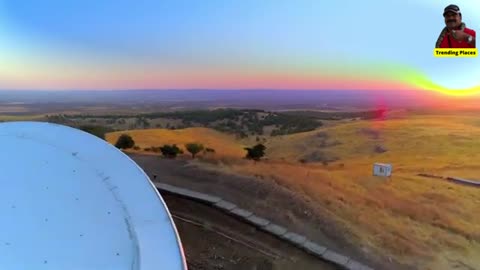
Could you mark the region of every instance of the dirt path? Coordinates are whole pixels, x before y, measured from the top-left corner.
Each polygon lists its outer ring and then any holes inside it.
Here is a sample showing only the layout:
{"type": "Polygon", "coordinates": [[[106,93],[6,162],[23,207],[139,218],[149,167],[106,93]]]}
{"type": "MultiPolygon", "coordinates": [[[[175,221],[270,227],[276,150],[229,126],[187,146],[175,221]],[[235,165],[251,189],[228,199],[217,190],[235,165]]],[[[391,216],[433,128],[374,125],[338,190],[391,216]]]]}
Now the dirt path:
{"type": "Polygon", "coordinates": [[[270,270],[302,269],[307,270],[332,270],[337,268],[310,255],[264,232],[256,230],[253,226],[244,223],[220,211],[193,201],[166,194],[162,194],[173,216],[183,243],[190,270],[217,269],[224,269],[241,270],[245,269],[270,270]]]}

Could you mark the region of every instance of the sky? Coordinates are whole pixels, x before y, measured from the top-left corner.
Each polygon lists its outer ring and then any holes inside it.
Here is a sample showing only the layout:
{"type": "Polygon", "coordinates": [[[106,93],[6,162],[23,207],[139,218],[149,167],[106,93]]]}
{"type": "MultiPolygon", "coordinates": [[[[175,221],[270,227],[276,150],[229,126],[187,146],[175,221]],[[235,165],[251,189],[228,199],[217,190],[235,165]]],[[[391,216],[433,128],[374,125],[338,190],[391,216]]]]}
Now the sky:
{"type": "Polygon", "coordinates": [[[363,1],[351,0],[321,1],[315,0],[202,0],[145,0],[141,1],[127,0],[0,0],[0,89],[62,90],[105,89],[333,89],[398,90],[414,89],[442,92],[458,96],[480,93],[480,58],[434,58],[433,53],[435,42],[444,25],[442,14],[445,6],[452,3],[460,6],[466,26],[478,31],[480,27],[480,0],[466,0],[455,2],[440,0],[367,0],[363,1]]]}

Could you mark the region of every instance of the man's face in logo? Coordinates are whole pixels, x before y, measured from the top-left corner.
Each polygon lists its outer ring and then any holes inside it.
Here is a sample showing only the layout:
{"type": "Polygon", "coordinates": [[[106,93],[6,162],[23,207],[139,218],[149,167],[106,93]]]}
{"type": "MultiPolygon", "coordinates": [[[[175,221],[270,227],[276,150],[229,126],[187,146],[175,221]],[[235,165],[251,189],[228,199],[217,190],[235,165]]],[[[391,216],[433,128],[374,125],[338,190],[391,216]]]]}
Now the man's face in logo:
{"type": "Polygon", "coordinates": [[[447,28],[452,29],[456,28],[457,27],[461,24],[461,15],[457,13],[453,12],[447,12],[444,17],[447,28]]]}

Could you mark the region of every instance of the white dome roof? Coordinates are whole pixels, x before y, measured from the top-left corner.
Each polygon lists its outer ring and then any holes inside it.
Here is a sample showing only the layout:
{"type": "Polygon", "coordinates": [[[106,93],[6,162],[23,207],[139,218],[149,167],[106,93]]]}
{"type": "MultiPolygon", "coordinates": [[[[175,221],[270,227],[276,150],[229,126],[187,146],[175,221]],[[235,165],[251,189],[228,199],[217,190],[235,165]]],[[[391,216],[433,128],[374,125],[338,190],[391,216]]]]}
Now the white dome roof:
{"type": "Polygon", "coordinates": [[[0,255],[0,269],[19,270],[31,269],[68,270],[151,270],[156,269],[174,270],[187,269],[179,238],[166,205],[146,174],[127,156],[108,143],[83,131],[60,125],[37,122],[10,122],[0,124],[0,255]]]}

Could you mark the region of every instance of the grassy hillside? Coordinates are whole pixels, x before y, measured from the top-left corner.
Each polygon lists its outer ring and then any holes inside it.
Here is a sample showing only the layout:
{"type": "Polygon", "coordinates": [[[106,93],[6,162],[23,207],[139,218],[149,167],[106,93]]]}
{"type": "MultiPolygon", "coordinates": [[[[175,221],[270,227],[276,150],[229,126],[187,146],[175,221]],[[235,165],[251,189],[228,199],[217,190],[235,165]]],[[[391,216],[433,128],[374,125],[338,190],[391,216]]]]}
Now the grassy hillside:
{"type": "Polygon", "coordinates": [[[333,126],[329,125],[314,131],[282,136],[263,136],[267,149],[268,160],[254,164],[241,159],[244,155],[243,146],[257,143],[254,137],[238,140],[231,136],[207,128],[191,128],[180,130],[137,130],[107,134],[107,140],[114,143],[120,134],[129,133],[141,148],[175,143],[182,146],[186,143],[196,141],[216,149],[218,158],[227,156],[231,158],[227,164],[217,169],[237,174],[246,174],[265,179],[270,179],[306,197],[321,218],[335,221],[349,239],[366,253],[379,254],[384,258],[393,258],[401,262],[414,265],[419,269],[472,269],[480,263],[480,217],[477,213],[480,208],[480,190],[439,180],[419,177],[417,173],[422,173],[480,179],[480,119],[474,115],[411,115],[406,118],[381,121],[352,121],[333,126]],[[389,180],[371,175],[373,162],[393,163],[393,175],[389,180]],[[462,263],[472,268],[461,268],[462,263]]]}
{"type": "Polygon", "coordinates": [[[395,258],[406,263],[414,263],[421,269],[452,269],[460,262],[471,266],[480,265],[480,215],[476,214],[480,206],[480,189],[457,185],[439,180],[422,178],[415,175],[419,172],[476,179],[480,179],[480,119],[474,116],[412,116],[407,119],[397,119],[380,122],[370,121],[359,121],[311,132],[268,139],[270,161],[259,164],[231,164],[230,169],[238,173],[245,173],[270,178],[309,197],[315,205],[329,211],[327,218],[335,220],[348,231],[348,235],[365,250],[395,258]],[[373,162],[393,163],[394,173],[390,180],[371,176],[373,162]],[[324,163],[312,162],[315,158],[324,163]],[[337,159],[334,163],[327,161],[337,159]]]}
{"type": "Polygon", "coordinates": [[[216,152],[215,156],[222,157],[240,158],[244,156],[245,152],[242,145],[231,136],[208,128],[188,128],[186,129],[173,130],[163,129],[152,129],[136,130],[108,133],[106,136],[107,141],[114,144],[121,134],[129,134],[134,140],[136,145],[140,147],[142,150],[153,146],[156,147],[166,144],[177,144],[180,148],[184,149],[184,144],[195,142],[201,143],[206,147],[213,148],[216,152]]]}
{"type": "Polygon", "coordinates": [[[279,159],[283,158],[296,161],[306,156],[321,152],[326,156],[334,156],[341,160],[341,163],[356,164],[369,164],[380,161],[393,163],[397,172],[409,171],[413,172],[422,171],[428,171],[434,173],[445,173],[456,168],[463,170],[462,176],[467,177],[465,173],[474,178],[480,166],[477,161],[480,156],[480,140],[477,139],[480,134],[480,121],[477,117],[469,116],[458,117],[436,116],[413,116],[406,119],[397,119],[385,121],[358,121],[327,128],[317,131],[268,139],[269,157],[279,159]]]}
{"type": "MultiPolygon", "coordinates": [[[[298,115],[290,113],[269,112],[261,110],[251,110],[245,109],[241,110],[231,109],[217,109],[213,110],[203,110],[183,111],[151,113],[134,115],[89,115],[85,114],[73,115],[52,115],[49,120],[61,123],[66,123],[71,122],[84,124],[99,123],[118,130],[127,129],[143,129],[157,127],[155,128],[178,129],[192,127],[208,127],[225,133],[234,134],[238,137],[244,138],[254,135],[280,135],[291,134],[315,130],[323,125],[319,116],[311,115],[305,115],[303,111],[298,115]]],[[[362,112],[342,115],[325,113],[320,115],[324,118],[340,120],[353,115],[357,116],[370,115],[366,113],[362,112]]]]}

